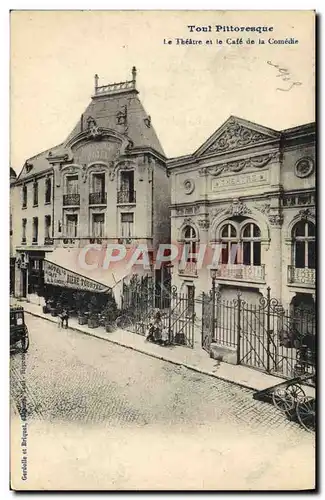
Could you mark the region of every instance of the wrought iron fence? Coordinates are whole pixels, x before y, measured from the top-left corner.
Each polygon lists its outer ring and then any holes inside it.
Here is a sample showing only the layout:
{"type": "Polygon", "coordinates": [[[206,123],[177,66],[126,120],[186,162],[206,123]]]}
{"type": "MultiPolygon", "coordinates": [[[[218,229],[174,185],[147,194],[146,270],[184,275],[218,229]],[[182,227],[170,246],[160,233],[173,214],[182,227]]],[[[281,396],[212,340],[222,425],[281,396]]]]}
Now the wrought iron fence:
{"type": "Polygon", "coordinates": [[[279,376],[290,378],[308,373],[313,374],[316,369],[316,313],[314,308],[306,307],[291,307],[285,308],[275,299],[271,298],[269,288],[267,296],[261,298],[257,304],[252,304],[242,300],[240,293],[235,300],[223,300],[218,292],[205,295],[202,305],[202,347],[209,351],[212,342],[237,351],[237,364],[243,364],[279,376]]]}
{"type": "Polygon", "coordinates": [[[122,305],[121,309],[122,315],[119,321],[119,326],[137,334],[146,335],[155,314],[159,311],[163,327],[168,333],[168,340],[170,344],[176,344],[194,348],[194,320],[195,318],[193,297],[191,295],[178,293],[176,288],[171,286],[170,276],[163,281],[156,281],[151,277],[146,276],[141,278],[134,274],[129,282],[123,284],[122,299],[122,305]]]}

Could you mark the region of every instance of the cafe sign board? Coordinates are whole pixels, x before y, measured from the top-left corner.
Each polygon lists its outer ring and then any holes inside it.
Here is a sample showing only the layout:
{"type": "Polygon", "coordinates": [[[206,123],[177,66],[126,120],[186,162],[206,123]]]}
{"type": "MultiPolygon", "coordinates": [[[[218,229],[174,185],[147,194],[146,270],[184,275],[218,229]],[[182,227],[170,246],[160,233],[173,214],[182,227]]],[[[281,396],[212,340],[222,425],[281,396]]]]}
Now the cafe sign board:
{"type": "Polygon", "coordinates": [[[105,292],[109,290],[109,288],[103,284],[87,278],[81,275],[60,266],[54,263],[44,260],[44,283],[52,285],[69,288],[92,292],[105,292]]]}

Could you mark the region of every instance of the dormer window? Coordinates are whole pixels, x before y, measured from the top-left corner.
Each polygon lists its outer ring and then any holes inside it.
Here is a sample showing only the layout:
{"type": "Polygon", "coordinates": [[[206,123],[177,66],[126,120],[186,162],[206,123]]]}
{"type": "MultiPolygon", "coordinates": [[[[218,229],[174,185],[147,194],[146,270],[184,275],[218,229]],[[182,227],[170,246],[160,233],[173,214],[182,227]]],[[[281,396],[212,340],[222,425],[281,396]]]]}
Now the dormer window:
{"type": "Polygon", "coordinates": [[[26,172],[27,174],[30,173],[33,167],[33,164],[31,164],[26,162],[25,166],[26,168],[26,172]]]}

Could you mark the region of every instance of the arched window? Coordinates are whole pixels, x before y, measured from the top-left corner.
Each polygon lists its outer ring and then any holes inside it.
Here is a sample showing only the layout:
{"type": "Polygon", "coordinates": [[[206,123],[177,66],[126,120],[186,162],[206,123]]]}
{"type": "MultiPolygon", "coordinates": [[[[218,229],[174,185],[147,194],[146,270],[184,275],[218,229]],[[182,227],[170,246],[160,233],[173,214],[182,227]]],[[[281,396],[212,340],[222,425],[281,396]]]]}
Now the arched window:
{"type": "Polygon", "coordinates": [[[308,268],[315,269],[315,250],[316,246],[315,237],[315,226],[312,222],[306,221],[300,221],[294,226],[292,231],[293,245],[293,257],[294,267],[299,268],[308,268]]]}
{"type": "Polygon", "coordinates": [[[221,264],[238,264],[238,245],[239,243],[237,230],[232,224],[228,223],[221,228],[221,238],[222,242],[221,259],[221,264]]]}
{"type": "Polygon", "coordinates": [[[193,227],[188,225],[184,228],[183,233],[183,237],[186,249],[186,257],[187,255],[186,261],[189,262],[196,262],[196,258],[195,256],[197,249],[197,235],[196,231],[193,227]]]}
{"type": "Polygon", "coordinates": [[[245,225],[242,231],[242,262],[244,265],[248,265],[261,266],[261,233],[259,227],[253,223],[249,223],[245,225]]]}

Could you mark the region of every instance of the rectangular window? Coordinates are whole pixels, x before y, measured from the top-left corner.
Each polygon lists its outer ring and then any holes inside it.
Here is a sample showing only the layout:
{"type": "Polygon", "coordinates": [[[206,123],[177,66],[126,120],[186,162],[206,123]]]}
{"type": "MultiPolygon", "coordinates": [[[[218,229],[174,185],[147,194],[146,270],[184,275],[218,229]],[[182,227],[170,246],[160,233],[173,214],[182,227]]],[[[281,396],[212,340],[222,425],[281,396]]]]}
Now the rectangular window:
{"type": "Polygon", "coordinates": [[[121,174],[121,191],[133,192],[134,190],[134,172],[132,171],[122,171],[121,174]]]}
{"type": "Polygon", "coordinates": [[[25,184],[22,188],[22,208],[26,208],[27,206],[27,187],[25,184]]]}
{"type": "Polygon", "coordinates": [[[92,187],[93,193],[99,193],[103,194],[105,191],[105,173],[100,173],[96,174],[93,174],[92,179],[93,180],[92,187]]]}
{"type": "Polygon", "coordinates": [[[132,171],[122,171],[120,174],[120,189],[118,193],[118,203],[135,203],[134,179],[134,172],[132,171]]]}
{"type": "Polygon", "coordinates": [[[255,241],[253,244],[253,265],[256,266],[261,266],[261,243],[255,241]]]}
{"type": "Polygon", "coordinates": [[[35,244],[38,242],[38,219],[39,218],[35,217],[33,219],[33,232],[32,243],[35,244]]]}
{"type": "Polygon", "coordinates": [[[52,183],[50,178],[47,178],[45,181],[45,203],[51,203],[51,197],[52,183]]]}
{"type": "Polygon", "coordinates": [[[100,238],[104,237],[104,228],[105,218],[104,214],[93,214],[93,237],[96,238],[100,238]]]}
{"type": "Polygon", "coordinates": [[[69,238],[73,238],[77,237],[78,231],[78,215],[76,214],[67,214],[66,217],[66,237],[69,238]]]}
{"type": "Polygon", "coordinates": [[[33,188],[33,206],[38,206],[38,182],[36,181],[34,181],[33,188]]]}
{"type": "Polygon", "coordinates": [[[45,219],[44,237],[46,238],[50,238],[51,236],[51,216],[46,214],[45,219]]]}
{"type": "Polygon", "coordinates": [[[78,179],[78,175],[72,175],[66,177],[66,194],[79,194],[79,188],[78,179]]]}
{"type": "Polygon", "coordinates": [[[22,220],[22,243],[26,243],[26,235],[27,219],[25,218],[23,219],[22,220]]]}
{"type": "Polygon", "coordinates": [[[122,213],[121,216],[121,236],[124,238],[132,238],[133,236],[133,232],[134,228],[133,226],[134,220],[133,213],[122,213]]]}

